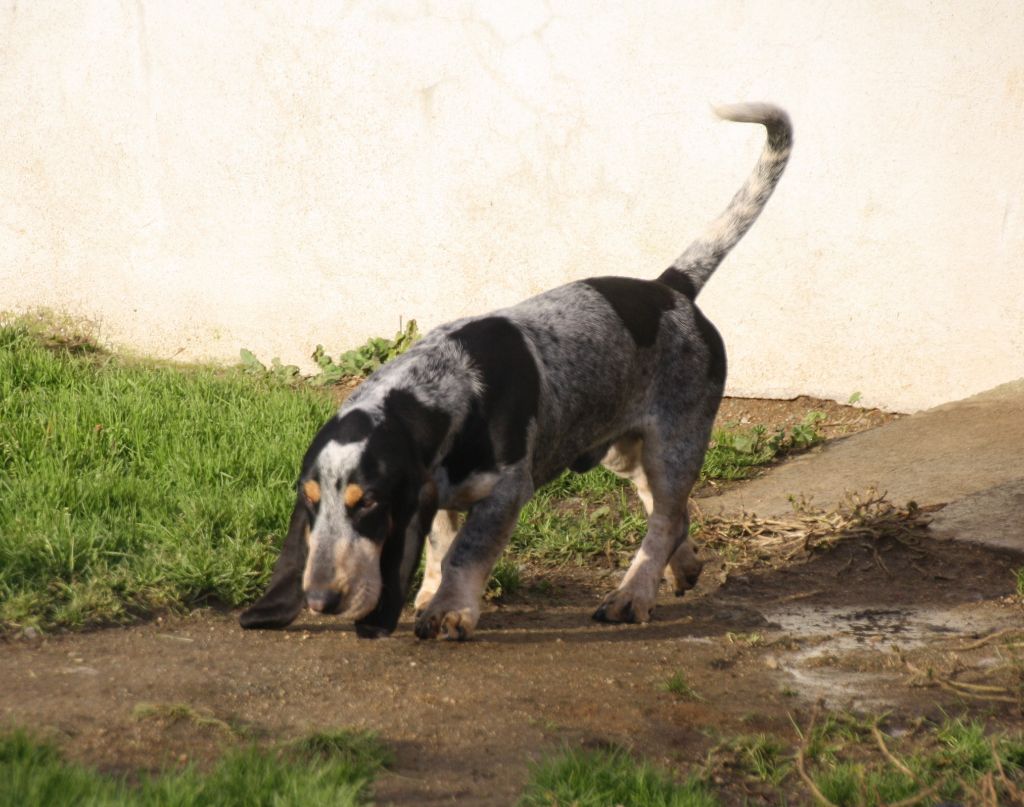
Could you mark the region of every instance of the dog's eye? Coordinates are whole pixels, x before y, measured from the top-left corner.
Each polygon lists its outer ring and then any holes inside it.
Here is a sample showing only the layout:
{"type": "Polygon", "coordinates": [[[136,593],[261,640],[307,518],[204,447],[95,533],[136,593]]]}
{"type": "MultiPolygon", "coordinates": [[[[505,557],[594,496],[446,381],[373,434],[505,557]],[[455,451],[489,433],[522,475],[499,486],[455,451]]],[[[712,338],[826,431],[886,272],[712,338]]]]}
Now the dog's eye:
{"type": "Polygon", "coordinates": [[[357,506],[360,511],[364,513],[370,512],[378,506],[379,502],[373,492],[367,490],[363,495],[357,506]]]}

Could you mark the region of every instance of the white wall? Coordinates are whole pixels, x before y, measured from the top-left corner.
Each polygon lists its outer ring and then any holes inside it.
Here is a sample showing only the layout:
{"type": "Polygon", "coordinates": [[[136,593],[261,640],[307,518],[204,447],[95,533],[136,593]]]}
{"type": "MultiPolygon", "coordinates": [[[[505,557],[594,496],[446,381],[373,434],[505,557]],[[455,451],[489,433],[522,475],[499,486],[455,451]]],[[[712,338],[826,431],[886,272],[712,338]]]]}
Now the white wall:
{"type": "Polygon", "coordinates": [[[764,133],[758,128],[714,121],[708,102],[771,99],[790,109],[798,138],[791,166],[766,212],[699,298],[729,346],[731,393],[770,396],[808,393],[911,411],[1024,376],[1024,11],[1021,2],[908,2],[493,2],[392,3],[66,0],[7,3],[0,13],[0,310],[47,306],[99,320],[108,341],[161,357],[236,359],[240,347],[299,363],[322,341],[334,353],[415,317],[424,326],[500,306],[571,279],[607,272],[654,278],[725,204],[755,161],[764,133]]]}

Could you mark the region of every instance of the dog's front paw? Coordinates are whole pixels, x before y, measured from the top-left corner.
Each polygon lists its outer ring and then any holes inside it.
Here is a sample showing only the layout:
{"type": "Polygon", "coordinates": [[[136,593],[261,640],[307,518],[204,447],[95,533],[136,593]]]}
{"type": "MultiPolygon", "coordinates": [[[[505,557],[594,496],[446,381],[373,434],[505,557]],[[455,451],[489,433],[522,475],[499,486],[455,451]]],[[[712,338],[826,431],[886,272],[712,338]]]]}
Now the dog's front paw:
{"type": "Polygon", "coordinates": [[[421,639],[432,639],[442,634],[445,638],[462,641],[470,638],[476,626],[478,615],[470,608],[448,610],[429,606],[416,619],[414,631],[416,636],[421,639]]]}
{"type": "Polygon", "coordinates": [[[602,603],[592,616],[595,621],[610,623],[641,623],[649,621],[655,604],[655,598],[630,589],[619,589],[606,596],[602,603]]]}

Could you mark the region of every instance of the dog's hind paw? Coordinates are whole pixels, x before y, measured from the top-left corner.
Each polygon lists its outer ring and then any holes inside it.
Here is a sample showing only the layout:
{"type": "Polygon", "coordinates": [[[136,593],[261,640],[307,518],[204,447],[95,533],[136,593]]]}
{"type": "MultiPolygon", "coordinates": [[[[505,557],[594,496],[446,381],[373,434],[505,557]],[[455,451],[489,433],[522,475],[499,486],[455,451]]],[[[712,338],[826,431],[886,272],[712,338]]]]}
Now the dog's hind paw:
{"type": "Polygon", "coordinates": [[[668,569],[669,573],[669,580],[673,587],[674,594],[677,596],[682,596],[697,585],[703,567],[703,563],[698,562],[695,567],[692,566],[684,570],[677,569],[670,565],[668,569]]]}
{"type": "Polygon", "coordinates": [[[641,623],[649,621],[654,607],[654,600],[639,595],[635,592],[629,590],[619,589],[606,596],[604,600],[592,616],[595,621],[607,623],[641,623]]]}
{"type": "Polygon", "coordinates": [[[687,539],[680,545],[671,558],[667,567],[668,575],[676,596],[681,596],[687,591],[695,587],[701,574],[704,564],[697,557],[691,540],[687,539]]]}
{"type": "Polygon", "coordinates": [[[469,639],[475,629],[477,618],[469,609],[446,611],[431,608],[429,607],[419,614],[416,620],[414,630],[416,636],[420,639],[432,639],[442,635],[448,639],[462,641],[469,639]]]}

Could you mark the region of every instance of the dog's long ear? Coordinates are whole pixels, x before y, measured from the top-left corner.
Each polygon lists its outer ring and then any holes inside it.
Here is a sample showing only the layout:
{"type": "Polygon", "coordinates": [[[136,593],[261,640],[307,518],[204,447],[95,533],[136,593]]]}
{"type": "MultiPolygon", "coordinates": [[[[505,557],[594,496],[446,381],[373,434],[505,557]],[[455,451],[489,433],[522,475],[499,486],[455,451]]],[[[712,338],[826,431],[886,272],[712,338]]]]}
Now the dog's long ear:
{"type": "Polygon", "coordinates": [[[310,525],[309,512],[301,500],[296,504],[292,514],[289,529],[266,591],[263,596],[240,616],[240,624],[244,629],[263,628],[283,628],[294,620],[302,608],[304,598],[302,579],[308,553],[307,533],[310,525]]]}

